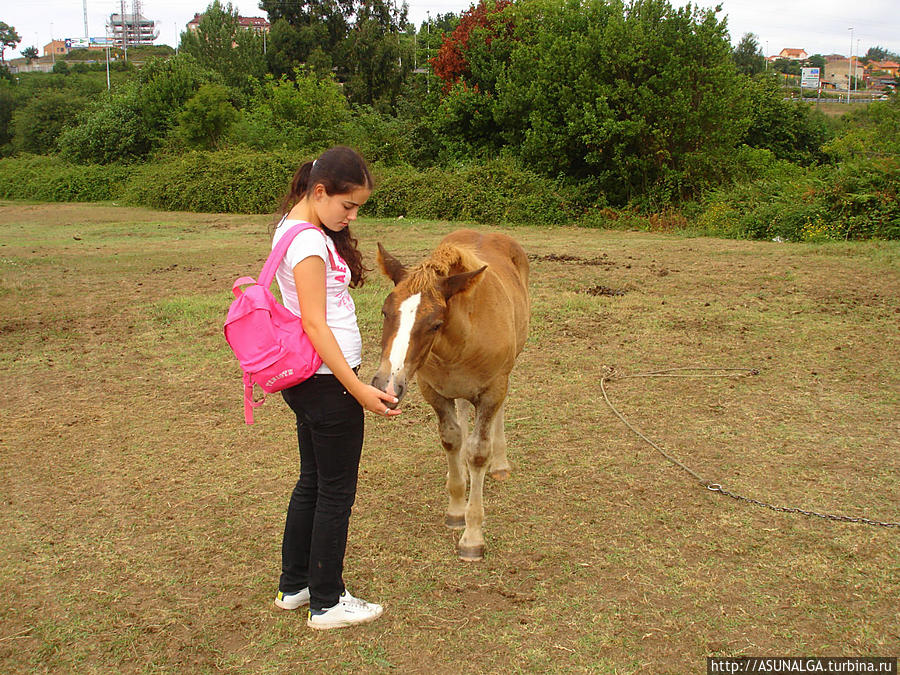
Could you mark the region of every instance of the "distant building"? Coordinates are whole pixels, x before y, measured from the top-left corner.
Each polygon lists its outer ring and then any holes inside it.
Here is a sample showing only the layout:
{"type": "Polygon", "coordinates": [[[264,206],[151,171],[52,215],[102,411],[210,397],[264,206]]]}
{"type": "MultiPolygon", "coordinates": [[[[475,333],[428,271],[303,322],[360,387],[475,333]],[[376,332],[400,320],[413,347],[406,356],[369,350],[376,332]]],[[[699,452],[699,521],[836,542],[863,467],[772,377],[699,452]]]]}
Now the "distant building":
{"type": "Polygon", "coordinates": [[[64,40],[58,39],[60,40],[54,40],[43,47],[43,56],[61,56],[67,54],[69,50],[64,40]]]}
{"type": "Polygon", "coordinates": [[[895,78],[900,76],[900,64],[893,61],[870,61],[866,67],[869,73],[873,74],[880,73],[884,73],[895,78]]]}
{"type": "Polygon", "coordinates": [[[782,58],[797,61],[802,61],[807,59],[808,55],[806,51],[802,49],[788,48],[783,48],[776,58],[782,58]]]}
{"type": "MultiPolygon", "coordinates": [[[[270,24],[266,19],[259,17],[248,17],[238,16],[238,22],[241,27],[248,30],[252,30],[258,33],[268,33],[270,29],[270,24]]],[[[194,18],[187,24],[187,28],[192,31],[196,31],[198,29],[200,22],[204,15],[196,12],[194,18]]]]}
{"type": "Polygon", "coordinates": [[[851,77],[857,78],[859,82],[863,82],[865,75],[865,68],[855,56],[852,60],[846,59],[828,62],[826,63],[823,81],[827,88],[846,91],[850,89],[851,77]]]}
{"type": "Polygon", "coordinates": [[[126,14],[114,13],[109,16],[107,24],[107,31],[117,46],[128,45],[126,46],[151,45],[159,36],[160,31],[155,22],[146,18],[140,14],[126,14]]]}
{"type": "Polygon", "coordinates": [[[50,73],[54,65],[53,57],[45,56],[34,59],[29,59],[22,57],[9,60],[7,63],[9,70],[12,75],[17,75],[21,73],[37,72],[50,73]]]}

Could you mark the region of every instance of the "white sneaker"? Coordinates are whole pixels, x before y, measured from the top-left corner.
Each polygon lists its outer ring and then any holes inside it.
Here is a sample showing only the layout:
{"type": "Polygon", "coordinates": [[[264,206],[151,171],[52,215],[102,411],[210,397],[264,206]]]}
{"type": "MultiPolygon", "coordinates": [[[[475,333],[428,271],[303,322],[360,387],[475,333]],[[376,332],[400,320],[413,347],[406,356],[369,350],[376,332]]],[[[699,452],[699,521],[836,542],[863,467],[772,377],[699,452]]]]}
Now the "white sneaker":
{"type": "Polygon", "coordinates": [[[348,627],[373,621],[382,615],[384,609],[381,605],[367,602],[352,596],[345,590],[336,605],[330,608],[322,610],[309,610],[307,625],[311,628],[319,630],[348,627]]]}
{"type": "Polygon", "coordinates": [[[288,594],[278,591],[274,603],[276,607],[287,610],[295,610],[301,606],[309,604],[310,600],[310,595],[308,587],[297,592],[288,594]]]}

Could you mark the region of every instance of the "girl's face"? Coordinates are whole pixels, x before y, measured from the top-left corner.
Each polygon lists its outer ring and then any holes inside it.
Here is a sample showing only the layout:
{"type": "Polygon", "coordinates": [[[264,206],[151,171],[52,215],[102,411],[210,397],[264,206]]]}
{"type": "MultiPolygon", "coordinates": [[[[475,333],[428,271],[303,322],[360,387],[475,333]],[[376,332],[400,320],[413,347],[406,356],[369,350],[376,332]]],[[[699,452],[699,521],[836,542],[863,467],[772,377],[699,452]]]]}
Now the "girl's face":
{"type": "Polygon", "coordinates": [[[322,226],[336,232],[343,230],[353,221],[357,218],[359,208],[367,201],[372,191],[366,187],[358,187],[348,192],[331,195],[327,194],[323,185],[319,184],[314,188],[313,197],[314,208],[322,226]]]}

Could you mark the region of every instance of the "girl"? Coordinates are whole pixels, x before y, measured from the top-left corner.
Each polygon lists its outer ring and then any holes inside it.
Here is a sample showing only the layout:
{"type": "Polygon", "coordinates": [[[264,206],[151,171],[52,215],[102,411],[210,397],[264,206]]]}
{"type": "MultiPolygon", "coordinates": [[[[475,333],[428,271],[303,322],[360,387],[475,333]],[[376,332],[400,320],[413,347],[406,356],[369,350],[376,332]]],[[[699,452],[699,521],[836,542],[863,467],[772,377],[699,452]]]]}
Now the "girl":
{"type": "Polygon", "coordinates": [[[396,403],[396,398],[360,381],[356,374],[361,361],[361,341],[354,304],[347,288],[363,285],[364,270],[361,255],[348,227],[373,189],[372,177],[362,157],[347,147],[334,147],[297,170],[281,209],[283,217],[276,229],[272,245],[294,224],[305,221],[318,227],[300,232],[291,244],[276,273],[284,305],[301,318],[303,327],[324,363],[314,376],[283,392],[284,399],[296,415],[300,458],[300,476],[290,498],[282,546],[282,571],[275,605],[291,611],[309,603],[308,624],[313,629],[339,628],[373,621],[382,614],[382,606],[352,597],[343,584],[342,573],[351,509],[355,499],[364,427],[364,410],[391,418],[400,411],[389,409],[385,402],[396,403]]]}

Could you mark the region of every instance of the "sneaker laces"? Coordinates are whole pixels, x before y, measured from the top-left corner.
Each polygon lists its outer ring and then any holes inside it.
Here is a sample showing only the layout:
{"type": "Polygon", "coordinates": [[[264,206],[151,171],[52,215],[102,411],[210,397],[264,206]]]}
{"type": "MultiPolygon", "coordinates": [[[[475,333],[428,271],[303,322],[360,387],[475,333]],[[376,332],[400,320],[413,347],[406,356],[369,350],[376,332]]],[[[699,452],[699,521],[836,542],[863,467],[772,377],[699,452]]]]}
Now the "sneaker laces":
{"type": "Polygon", "coordinates": [[[367,608],[369,607],[369,603],[361,599],[355,597],[349,594],[346,590],[344,594],[341,598],[341,602],[346,605],[354,607],[367,608]]]}

